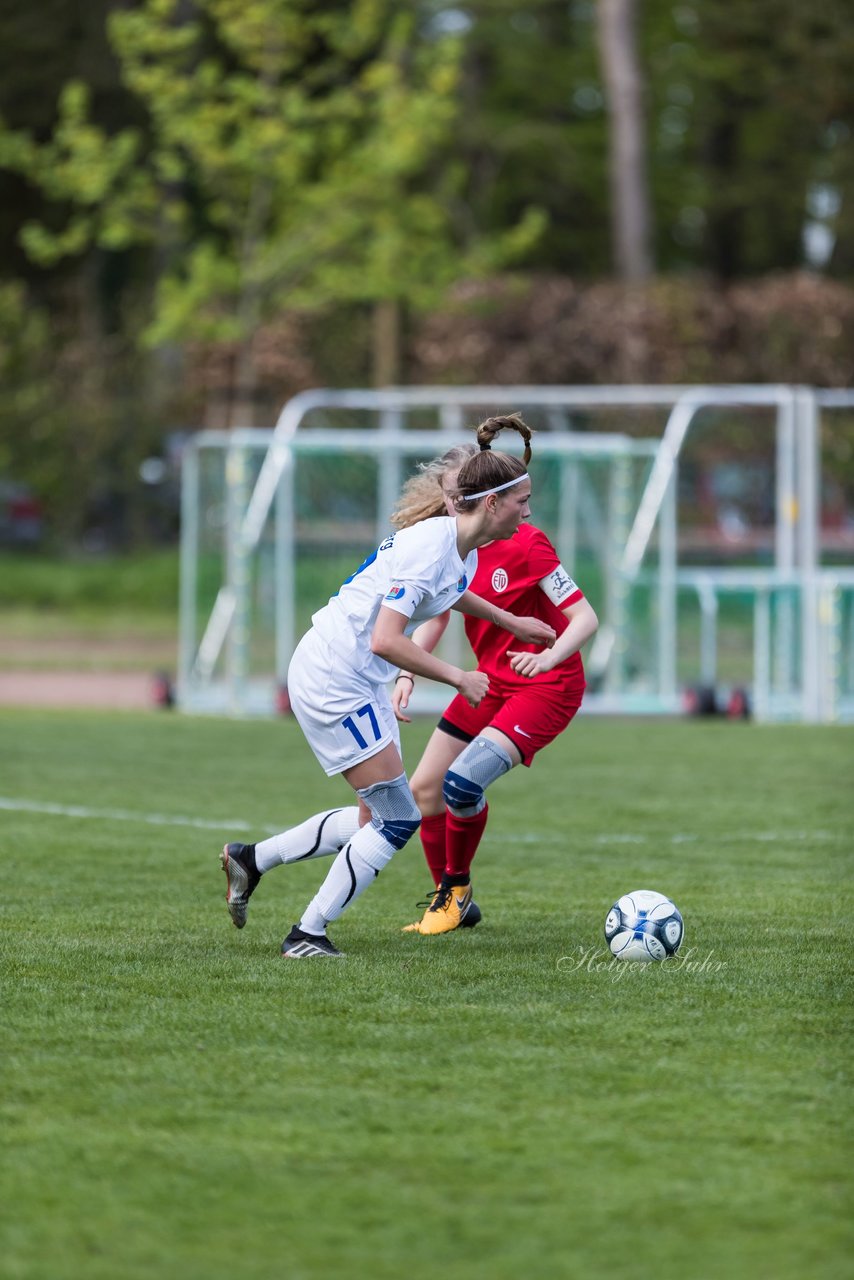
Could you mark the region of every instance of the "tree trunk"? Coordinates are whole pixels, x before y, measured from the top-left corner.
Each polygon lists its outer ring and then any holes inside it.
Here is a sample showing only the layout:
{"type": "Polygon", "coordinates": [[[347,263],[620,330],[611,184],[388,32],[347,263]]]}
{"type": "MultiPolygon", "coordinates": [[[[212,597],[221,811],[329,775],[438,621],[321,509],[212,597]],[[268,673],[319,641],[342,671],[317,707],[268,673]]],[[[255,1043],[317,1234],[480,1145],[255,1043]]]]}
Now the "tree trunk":
{"type": "Polygon", "coordinates": [[[609,159],[611,214],[614,263],[621,279],[641,282],[651,274],[650,226],[651,222],[647,167],[643,84],[636,49],[636,13],[638,0],[597,0],[597,20],[599,52],[610,120],[609,159]]]}
{"type": "Polygon", "coordinates": [[[401,376],[401,305],[397,299],[385,299],[375,303],[373,314],[373,383],[376,388],[395,385],[399,385],[401,376]]]}
{"type": "Polygon", "coordinates": [[[251,335],[247,334],[241,340],[234,363],[234,378],[229,408],[229,428],[250,428],[255,426],[255,395],[257,384],[257,375],[253,357],[251,335]]]}

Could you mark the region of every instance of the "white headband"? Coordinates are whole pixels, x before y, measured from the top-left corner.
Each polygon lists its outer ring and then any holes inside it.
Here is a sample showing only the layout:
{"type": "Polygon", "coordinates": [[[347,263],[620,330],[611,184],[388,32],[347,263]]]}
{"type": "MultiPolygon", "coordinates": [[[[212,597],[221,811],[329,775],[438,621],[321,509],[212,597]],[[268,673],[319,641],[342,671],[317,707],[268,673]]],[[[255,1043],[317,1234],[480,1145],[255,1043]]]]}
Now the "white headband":
{"type": "Polygon", "coordinates": [[[470,495],[462,495],[464,501],[472,501],[506,489],[528,478],[528,472],[502,484],[484,491],[470,495]]]}

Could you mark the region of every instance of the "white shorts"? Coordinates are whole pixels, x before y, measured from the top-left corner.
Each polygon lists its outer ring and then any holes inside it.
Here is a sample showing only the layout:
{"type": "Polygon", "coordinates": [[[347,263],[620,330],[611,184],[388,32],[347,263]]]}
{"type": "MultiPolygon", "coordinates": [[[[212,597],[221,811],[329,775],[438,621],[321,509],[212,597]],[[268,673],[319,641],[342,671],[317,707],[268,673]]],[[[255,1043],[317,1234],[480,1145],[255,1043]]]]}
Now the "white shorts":
{"type": "Polygon", "coordinates": [[[327,775],[332,776],[352,767],[376,754],[390,743],[394,743],[400,753],[400,734],[386,685],[369,681],[344,663],[314,631],[310,630],[302,639],[293,654],[288,672],[287,687],[292,710],[313,752],[327,775]]]}

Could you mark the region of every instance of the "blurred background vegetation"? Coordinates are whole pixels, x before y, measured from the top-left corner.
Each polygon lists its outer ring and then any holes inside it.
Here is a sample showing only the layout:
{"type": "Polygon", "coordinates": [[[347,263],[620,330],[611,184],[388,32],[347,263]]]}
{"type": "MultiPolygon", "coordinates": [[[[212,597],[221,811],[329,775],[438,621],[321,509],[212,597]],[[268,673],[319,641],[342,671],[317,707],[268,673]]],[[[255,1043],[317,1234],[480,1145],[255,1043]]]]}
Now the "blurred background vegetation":
{"type": "Polygon", "coordinates": [[[422,0],[45,0],[33,8],[3,0],[0,9],[0,486],[0,501],[57,553],[138,549],[174,541],[177,525],[174,463],[185,434],[202,426],[271,425],[285,399],[304,387],[429,382],[577,383],[731,381],[851,385],[854,368],[854,77],[854,24],[846,0],[805,7],[796,0],[681,0],[477,0],[458,5],[422,0]]]}

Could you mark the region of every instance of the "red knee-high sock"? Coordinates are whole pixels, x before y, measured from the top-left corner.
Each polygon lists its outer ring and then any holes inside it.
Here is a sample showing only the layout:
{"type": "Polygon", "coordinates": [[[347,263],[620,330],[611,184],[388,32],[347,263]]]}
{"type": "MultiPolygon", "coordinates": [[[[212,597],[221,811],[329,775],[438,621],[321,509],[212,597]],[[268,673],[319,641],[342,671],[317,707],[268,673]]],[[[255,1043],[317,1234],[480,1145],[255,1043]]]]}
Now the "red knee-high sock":
{"type": "Polygon", "coordinates": [[[435,884],[439,885],[445,868],[446,856],[446,814],[444,811],[438,814],[423,817],[419,830],[420,837],[426,860],[435,884]]]}
{"type": "Polygon", "coordinates": [[[445,871],[450,875],[468,875],[487,822],[488,804],[478,814],[468,818],[459,818],[448,811],[446,824],[445,871]]]}

